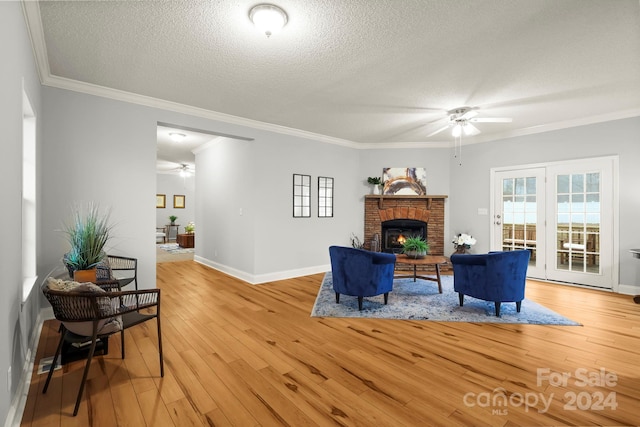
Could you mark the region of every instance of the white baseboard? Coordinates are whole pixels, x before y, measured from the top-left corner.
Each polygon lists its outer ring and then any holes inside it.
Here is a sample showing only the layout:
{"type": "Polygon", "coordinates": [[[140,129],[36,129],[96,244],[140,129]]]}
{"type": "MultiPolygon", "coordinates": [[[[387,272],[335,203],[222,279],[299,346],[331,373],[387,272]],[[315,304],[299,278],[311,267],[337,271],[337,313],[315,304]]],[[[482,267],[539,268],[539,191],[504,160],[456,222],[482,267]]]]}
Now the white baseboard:
{"type": "Polygon", "coordinates": [[[35,331],[29,343],[28,351],[30,351],[30,357],[24,363],[20,377],[20,381],[17,387],[16,392],[11,402],[5,422],[5,427],[19,427],[21,423],[31,382],[37,349],[44,321],[54,318],[53,310],[50,306],[41,310],[38,315],[35,326],[35,331]]]}
{"type": "Polygon", "coordinates": [[[640,285],[633,285],[619,284],[618,289],[618,293],[628,295],[640,295],[640,285]]]}
{"type": "Polygon", "coordinates": [[[194,255],[194,261],[195,261],[219,271],[254,285],[273,281],[282,280],[298,277],[330,271],[331,266],[329,264],[304,268],[256,275],[247,273],[213,261],[197,255],[194,255]]]}

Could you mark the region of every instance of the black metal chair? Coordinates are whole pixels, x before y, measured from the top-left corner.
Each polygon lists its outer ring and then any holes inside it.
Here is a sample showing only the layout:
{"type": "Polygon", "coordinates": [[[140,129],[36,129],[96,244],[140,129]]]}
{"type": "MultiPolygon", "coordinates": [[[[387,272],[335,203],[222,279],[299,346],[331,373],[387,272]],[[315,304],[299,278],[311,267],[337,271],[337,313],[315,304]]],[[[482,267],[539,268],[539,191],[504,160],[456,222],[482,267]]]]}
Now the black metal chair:
{"type": "Polygon", "coordinates": [[[158,346],[161,378],[164,376],[164,370],[160,315],[160,289],[128,291],[111,291],[120,287],[118,281],[100,282],[101,286],[89,283],[79,283],[58,280],[54,283],[47,280],[42,288],[43,293],[53,308],[55,318],[61,322],[60,339],[42,393],[46,393],[64,342],[74,342],[91,341],[82,379],[78,393],[73,415],[77,415],[87,377],[98,341],[106,342],[109,336],[121,332],[121,357],[125,359],[125,347],[124,330],[154,318],[157,322],[158,346]],[[69,285],[64,291],[58,284],[69,285]]]}

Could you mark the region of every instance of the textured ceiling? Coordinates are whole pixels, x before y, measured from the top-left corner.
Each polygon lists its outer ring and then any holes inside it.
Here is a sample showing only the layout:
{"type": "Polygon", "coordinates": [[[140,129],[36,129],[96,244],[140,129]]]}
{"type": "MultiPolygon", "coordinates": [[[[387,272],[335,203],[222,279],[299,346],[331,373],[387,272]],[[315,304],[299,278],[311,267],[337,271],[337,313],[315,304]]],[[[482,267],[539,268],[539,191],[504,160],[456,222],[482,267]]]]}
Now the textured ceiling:
{"type": "Polygon", "coordinates": [[[451,143],[450,131],[426,137],[445,122],[448,110],[463,106],[478,108],[479,117],[511,117],[512,123],[478,123],[481,134],[466,141],[475,142],[610,119],[640,115],[640,4],[638,0],[279,0],[275,1],[288,12],[289,22],[283,30],[269,38],[257,32],[247,17],[256,0],[181,1],[39,1],[40,23],[27,9],[27,18],[35,45],[40,31],[46,64],[38,63],[46,84],[61,85],[70,80],[231,115],[251,123],[271,124],[368,146],[408,143],[423,146],[451,143]]]}

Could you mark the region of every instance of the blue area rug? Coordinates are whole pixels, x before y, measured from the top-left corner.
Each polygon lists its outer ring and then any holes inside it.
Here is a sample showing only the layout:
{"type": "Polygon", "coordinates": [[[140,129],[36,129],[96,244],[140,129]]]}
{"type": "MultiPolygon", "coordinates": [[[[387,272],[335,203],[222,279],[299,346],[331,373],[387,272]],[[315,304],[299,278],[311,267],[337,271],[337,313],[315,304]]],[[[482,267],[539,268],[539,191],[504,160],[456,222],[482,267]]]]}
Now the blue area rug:
{"type": "Polygon", "coordinates": [[[578,326],[582,324],[566,318],[543,306],[527,299],[522,301],[521,312],[517,314],[515,303],[503,303],[501,307],[501,316],[496,318],[494,303],[465,296],[464,306],[460,308],[458,295],[453,289],[453,276],[442,276],[443,293],[439,294],[436,282],[418,279],[415,283],[412,279],[395,279],[393,290],[389,295],[388,305],[384,305],[383,295],[364,298],[362,311],[358,311],[357,297],[341,295],[339,305],[335,301],[335,294],[333,290],[331,272],[327,272],[324,278],[311,314],[312,317],[336,317],[420,320],[447,322],[506,323],[578,326]]]}
{"type": "Polygon", "coordinates": [[[165,251],[173,254],[190,253],[194,253],[195,249],[193,248],[184,248],[180,247],[177,243],[169,243],[167,244],[161,244],[157,245],[159,248],[165,251]]]}

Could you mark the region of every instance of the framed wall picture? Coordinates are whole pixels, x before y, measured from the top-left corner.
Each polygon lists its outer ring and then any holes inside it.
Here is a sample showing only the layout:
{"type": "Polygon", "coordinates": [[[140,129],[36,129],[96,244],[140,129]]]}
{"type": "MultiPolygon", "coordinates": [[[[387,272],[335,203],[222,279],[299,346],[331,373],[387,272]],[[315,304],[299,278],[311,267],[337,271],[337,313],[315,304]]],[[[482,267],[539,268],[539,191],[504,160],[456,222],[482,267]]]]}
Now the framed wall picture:
{"type": "Polygon", "coordinates": [[[176,208],[185,208],[185,196],[183,195],[174,195],[173,198],[173,207],[176,208]]]}
{"type": "Polygon", "coordinates": [[[165,208],[166,206],[166,195],[164,194],[157,194],[156,197],[156,208],[165,208]]]}

